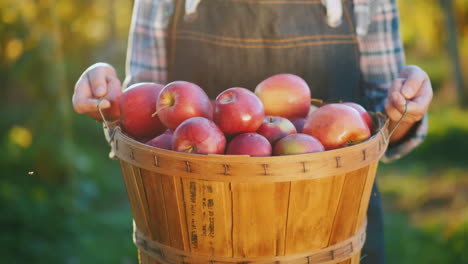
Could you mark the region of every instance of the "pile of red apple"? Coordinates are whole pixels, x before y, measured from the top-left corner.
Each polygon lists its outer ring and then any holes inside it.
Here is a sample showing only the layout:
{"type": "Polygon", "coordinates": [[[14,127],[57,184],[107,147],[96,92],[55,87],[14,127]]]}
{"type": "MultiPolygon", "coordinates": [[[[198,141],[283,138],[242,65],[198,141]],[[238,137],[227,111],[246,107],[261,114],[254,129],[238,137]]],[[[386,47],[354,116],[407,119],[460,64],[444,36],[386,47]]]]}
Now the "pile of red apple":
{"type": "Polygon", "coordinates": [[[364,141],[371,136],[372,122],[369,113],[361,106],[352,102],[327,104],[319,107],[311,105],[311,93],[307,84],[301,77],[291,74],[279,74],[270,77],[259,83],[253,92],[244,88],[234,87],[221,92],[212,102],[203,89],[193,83],[182,81],[174,81],[164,86],[153,83],[138,83],[125,90],[120,97],[119,104],[121,116],[120,122],[122,129],[128,136],[154,147],[188,153],[263,156],[274,156],[317,152],[340,148],[364,141]]]}

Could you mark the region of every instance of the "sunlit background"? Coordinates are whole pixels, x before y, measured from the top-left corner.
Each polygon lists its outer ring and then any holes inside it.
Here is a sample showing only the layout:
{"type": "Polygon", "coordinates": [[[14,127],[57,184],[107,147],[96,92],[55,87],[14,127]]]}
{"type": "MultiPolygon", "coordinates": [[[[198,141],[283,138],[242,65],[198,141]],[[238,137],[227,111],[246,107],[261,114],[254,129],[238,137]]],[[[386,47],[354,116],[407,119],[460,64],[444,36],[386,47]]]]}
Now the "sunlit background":
{"type": "MultiPolygon", "coordinates": [[[[101,125],[85,116],[75,114],[72,109],[71,98],[75,82],[84,69],[95,62],[104,61],[113,64],[118,71],[120,79],[124,78],[125,50],[133,0],[0,0],[0,87],[1,91],[0,146],[0,263],[65,263],[69,264],[136,263],[136,251],[131,240],[131,214],[118,163],[107,158],[109,149],[103,136],[101,125]]],[[[410,155],[392,164],[382,164],[377,175],[385,204],[385,224],[388,264],[468,263],[468,110],[461,107],[468,104],[468,0],[400,0],[401,23],[408,64],[418,64],[430,74],[435,94],[430,111],[430,128],[425,143],[410,155]]]]}

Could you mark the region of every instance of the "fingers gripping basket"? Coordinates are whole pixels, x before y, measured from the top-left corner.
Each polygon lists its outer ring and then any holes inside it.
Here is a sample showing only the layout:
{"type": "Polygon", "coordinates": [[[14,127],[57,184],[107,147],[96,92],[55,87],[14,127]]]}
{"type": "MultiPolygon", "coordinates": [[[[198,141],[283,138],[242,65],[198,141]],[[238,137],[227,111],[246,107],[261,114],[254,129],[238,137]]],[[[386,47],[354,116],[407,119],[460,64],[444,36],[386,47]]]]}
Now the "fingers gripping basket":
{"type": "Polygon", "coordinates": [[[111,135],[109,139],[113,151],[119,160],[134,219],[134,241],[139,251],[139,260],[141,264],[158,263],[211,263],[215,264],[244,263],[290,263],[295,264],[318,263],[359,263],[361,249],[365,240],[366,213],[378,162],[388,146],[387,120],[381,115],[374,115],[374,122],[378,127],[372,138],[360,144],[340,149],[318,153],[273,157],[261,157],[187,154],[153,148],[133,140],[123,134],[119,127],[110,127],[111,135]]]}

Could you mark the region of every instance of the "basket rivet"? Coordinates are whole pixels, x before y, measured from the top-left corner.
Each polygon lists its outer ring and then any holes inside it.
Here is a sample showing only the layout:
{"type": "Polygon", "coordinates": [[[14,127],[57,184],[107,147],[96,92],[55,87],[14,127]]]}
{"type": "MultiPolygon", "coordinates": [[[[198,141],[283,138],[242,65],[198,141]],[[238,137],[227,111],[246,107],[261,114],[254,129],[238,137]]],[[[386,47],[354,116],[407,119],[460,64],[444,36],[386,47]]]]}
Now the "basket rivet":
{"type": "Polygon", "coordinates": [[[135,157],[133,149],[130,149],[131,153],[130,151],[130,158],[133,160],[135,160],[135,157]]]}
{"type": "Polygon", "coordinates": [[[228,175],[229,165],[225,164],[223,164],[224,170],[224,175],[228,175]]]}
{"type": "Polygon", "coordinates": [[[363,157],[363,161],[367,160],[366,159],[366,149],[365,149],[363,150],[362,151],[363,157]]]}
{"type": "Polygon", "coordinates": [[[341,168],[342,167],[340,163],[341,157],[339,156],[334,158],[336,159],[336,168],[341,168]]]}
{"type": "Polygon", "coordinates": [[[185,161],[186,166],[186,170],[187,172],[191,172],[190,162],[189,161],[185,161]]]}
{"type": "Polygon", "coordinates": [[[159,163],[158,158],[155,154],[154,157],[154,165],[155,167],[159,167],[159,163]]]}
{"type": "Polygon", "coordinates": [[[263,164],[264,171],[264,175],[268,175],[268,164],[263,164]]]}
{"type": "Polygon", "coordinates": [[[306,168],[305,162],[302,162],[303,168],[303,173],[309,172],[308,171],[306,168]]]}

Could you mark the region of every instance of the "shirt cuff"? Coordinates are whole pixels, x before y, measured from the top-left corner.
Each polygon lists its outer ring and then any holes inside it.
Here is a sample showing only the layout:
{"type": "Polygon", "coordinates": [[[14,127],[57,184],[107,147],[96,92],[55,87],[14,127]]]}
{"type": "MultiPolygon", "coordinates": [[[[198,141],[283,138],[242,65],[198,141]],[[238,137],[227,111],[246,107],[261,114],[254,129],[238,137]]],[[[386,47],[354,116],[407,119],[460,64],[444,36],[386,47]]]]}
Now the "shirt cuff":
{"type": "Polygon", "coordinates": [[[405,139],[393,145],[390,145],[381,160],[386,163],[399,159],[410,153],[412,151],[423,142],[427,134],[428,126],[428,118],[426,113],[423,118],[419,122],[415,124],[415,127],[409,132],[410,134],[405,137],[405,139]]]}

